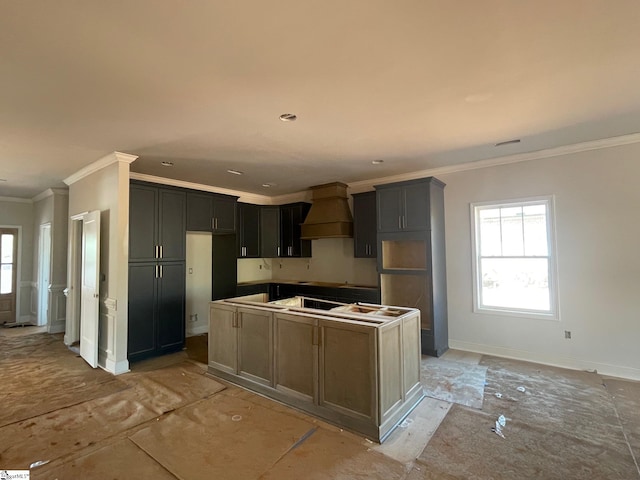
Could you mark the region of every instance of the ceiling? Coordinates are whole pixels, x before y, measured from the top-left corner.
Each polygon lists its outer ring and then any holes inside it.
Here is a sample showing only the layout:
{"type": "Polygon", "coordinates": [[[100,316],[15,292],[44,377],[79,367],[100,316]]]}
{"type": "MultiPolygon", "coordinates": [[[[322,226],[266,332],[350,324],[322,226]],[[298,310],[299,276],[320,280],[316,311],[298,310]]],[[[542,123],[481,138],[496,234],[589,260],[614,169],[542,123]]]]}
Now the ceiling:
{"type": "Polygon", "coordinates": [[[111,152],[119,151],[140,156],[131,166],[132,171],[270,196],[300,191],[308,187],[337,180],[347,183],[640,132],[640,6],[636,0],[522,0],[311,1],[131,0],[0,0],[0,179],[0,196],[30,198],[50,187],[61,187],[63,179],[111,152]],[[299,119],[286,123],[278,120],[282,113],[295,113],[299,119]],[[522,142],[499,147],[493,144],[519,138],[522,142]],[[242,176],[227,173],[228,168],[244,172],[242,176]],[[173,167],[162,167],[161,161],[173,162],[173,167]]]}

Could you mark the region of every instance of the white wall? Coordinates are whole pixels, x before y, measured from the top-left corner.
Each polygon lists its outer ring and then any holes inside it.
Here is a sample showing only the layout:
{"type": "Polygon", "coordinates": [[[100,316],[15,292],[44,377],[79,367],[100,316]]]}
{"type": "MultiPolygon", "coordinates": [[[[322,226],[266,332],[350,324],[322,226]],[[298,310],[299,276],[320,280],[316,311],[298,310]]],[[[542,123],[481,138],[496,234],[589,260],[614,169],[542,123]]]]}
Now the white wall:
{"type": "Polygon", "coordinates": [[[353,238],[329,238],[312,240],[312,258],[308,259],[286,258],[272,259],[272,271],[273,279],[296,280],[355,284],[373,286],[378,284],[375,259],[359,258],[353,258],[353,238]]]}
{"type": "Polygon", "coordinates": [[[640,379],[640,357],[638,344],[640,333],[640,257],[639,250],[640,226],[638,211],[640,204],[640,143],[532,161],[437,176],[446,183],[445,196],[449,326],[450,347],[517,358],[579,369],[597,370],[602,373],[640,379]],[[551,321],[472,313],[472,288],[470,203],[555,194],[560,321],[551,321]],[[565,329],[573,332],[570,341],[564,338],[565,329]]]}
{"type": "Polygon", "coordinates": [[[25,201],[21,199],[0,199],[0,226],[13,227],[21,227],[20,231],[19,246],[19,259],[17,313],[17,322],[30,322],[34,320],[31,314],[31,290],[34,279],[33,274],[33,228],[34,220],[33,205],[31,201],[25,201]]]}
{"type": "Polygon", "coordinates": [[[211,299],[212,279],[212,237],[211,233],[188,232],[186,236],[186,289],[185,308],[186,336],[192,336],[208,332],[209,303],[211,299]]]}
{"type": "Polygon", "coordinates": [[[66,300],[63,294],[67,281],[68,214],[68,191],[60,189],[50,189],[34,199],[33,252],[33,272],[32,277],[34,281],[31,293],[31,314],[36,316],[37,308],[38,291],[41,287],[38,283],[38,279],[40,235],[40,226],[47,223],[51,223],[51,248],[50,283],[48,331],[52,334],[65,331],[66,300]]]}

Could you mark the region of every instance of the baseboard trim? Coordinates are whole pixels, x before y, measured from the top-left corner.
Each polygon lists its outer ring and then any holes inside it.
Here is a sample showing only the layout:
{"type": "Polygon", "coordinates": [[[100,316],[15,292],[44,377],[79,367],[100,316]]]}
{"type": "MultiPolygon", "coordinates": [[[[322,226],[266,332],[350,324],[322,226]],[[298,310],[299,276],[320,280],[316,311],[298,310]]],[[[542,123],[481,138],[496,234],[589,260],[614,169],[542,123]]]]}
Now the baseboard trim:
{"type": "Polygon", "coordinates": [[[108,358],[106,358],[104,362],[104,366],[100,365],[99,366],[110,373],[114,375],[119,375],[130,371],[129,364],[129,360],[123,360],[116,362],[108,358]]]}
{"type": "Polygon", "coordinates": [[[50,324],[48,328],[48,333],[52,334],[59,333],[64,333],[66,329],[66,323],[64,322],[57,322],[50,324]]]}
{"type": "Polygon", "coordinates": [[[199,335],[207,333],[209,329],[207,324],[204,324],[191,329],[188,328],[186,334],[187,337],[199,335]]]}
{"type": "Polygon", "coordinates": [[[561,355],[544,354],[522,350],[454,340],[450,338],[449,343],[449,347],[453,349],[500,357],[532,362],[552,366],[576,370],[596,372],[602,375],[610,376],[639,381],[640,379],[640,369],[629,367],[600,363],[573,357],[561,355]]]}

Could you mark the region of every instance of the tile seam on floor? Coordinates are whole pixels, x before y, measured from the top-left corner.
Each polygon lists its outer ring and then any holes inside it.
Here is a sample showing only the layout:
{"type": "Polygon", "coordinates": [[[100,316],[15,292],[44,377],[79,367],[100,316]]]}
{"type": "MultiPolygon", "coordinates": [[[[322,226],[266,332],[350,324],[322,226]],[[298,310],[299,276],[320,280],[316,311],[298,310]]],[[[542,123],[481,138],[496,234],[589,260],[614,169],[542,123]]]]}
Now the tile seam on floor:
{"type": "Polygon", "coordinates": [[[623,423],[615,403],[614,398],[607,385],[605,379],[601,376],[602,384],[609,397],[610,397],[612,406],[622,432],[625,441],[638,473],[638,477],[640,478],[640,466],[632,448],[623,423]]]}
{"type": "Polygon", "coordinates": [[[291,452],[297,448],[301,445],[307,440],[317,431],[319,427],[315,426],[310,429],[304,434],[284,452],[263,472],[257,478],[261,478],[271,470],[291,452]]]}
{"type": "Polygon", "coordinates": [[[140,450],[144,455],[148,456],[151,460],[157,464],[170,475],[174,478],[179,480],[183,478],[178,476],[171,471],[163,464],[157,460],[148,452],[139,445],[129,437],[125,439],[132,444],[136,448],[140,450]]]}

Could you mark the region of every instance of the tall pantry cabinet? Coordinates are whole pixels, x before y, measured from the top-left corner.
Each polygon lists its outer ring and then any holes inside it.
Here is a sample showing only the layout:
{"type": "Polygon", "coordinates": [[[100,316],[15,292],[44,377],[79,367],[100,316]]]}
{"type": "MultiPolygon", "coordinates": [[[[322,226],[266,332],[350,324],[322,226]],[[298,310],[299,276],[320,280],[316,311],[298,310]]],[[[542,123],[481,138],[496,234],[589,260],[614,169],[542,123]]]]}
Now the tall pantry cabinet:
{"type": "Polygon", "coordinates": [[[161,187],[141,182],[130,182],[129,255],[128,360],[132,361],[183,349],[185,336],[185,255],[186,231],[186,195],[184,191],[169,187],[161,187]]]}
{"type": "Polygon", "coordinates": [[[418,308],[421,313],[421,346],[423,355],[441,356],[448,348],[448,326],[445,257],[444,183],[434,177],[426,178],[376,186],[377,216],[378,270],[380,276],[381,304],[418,308]]]}

